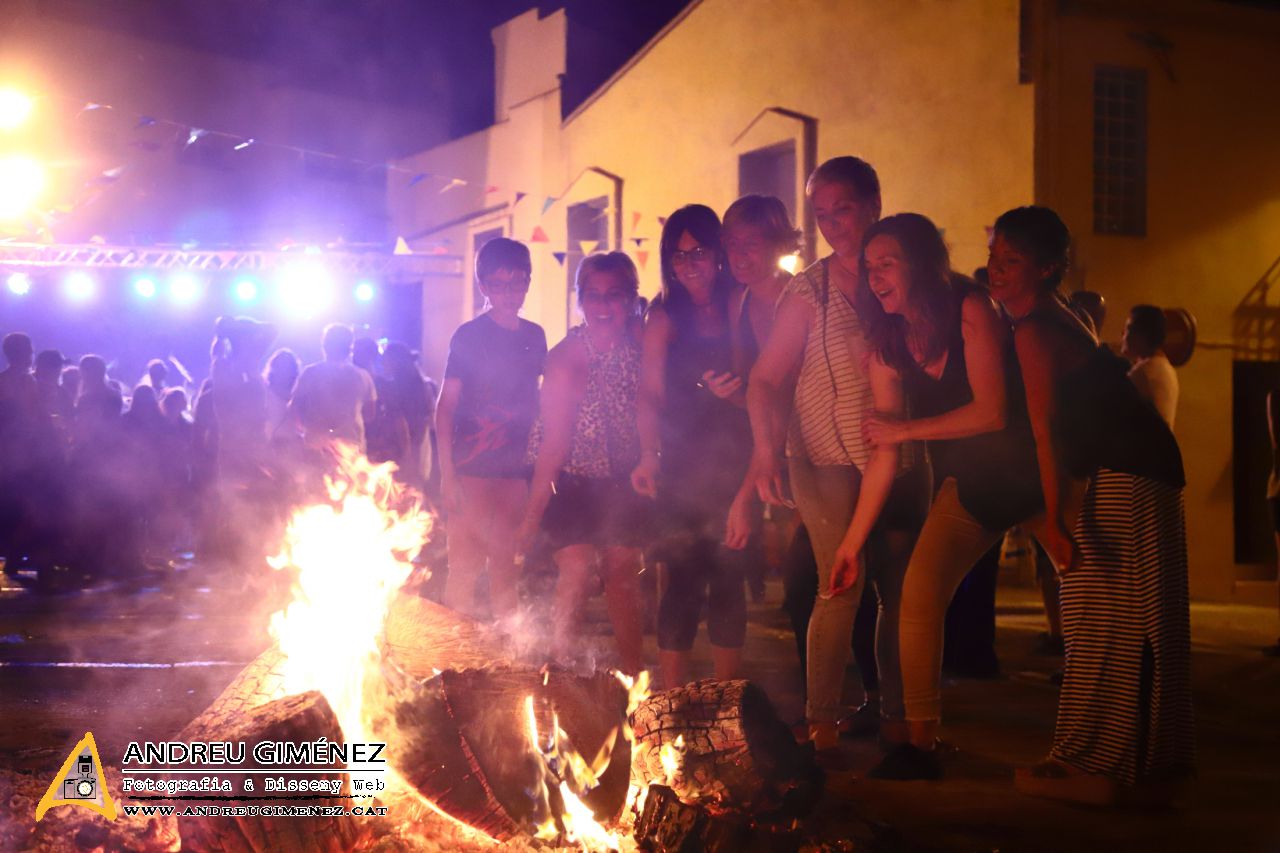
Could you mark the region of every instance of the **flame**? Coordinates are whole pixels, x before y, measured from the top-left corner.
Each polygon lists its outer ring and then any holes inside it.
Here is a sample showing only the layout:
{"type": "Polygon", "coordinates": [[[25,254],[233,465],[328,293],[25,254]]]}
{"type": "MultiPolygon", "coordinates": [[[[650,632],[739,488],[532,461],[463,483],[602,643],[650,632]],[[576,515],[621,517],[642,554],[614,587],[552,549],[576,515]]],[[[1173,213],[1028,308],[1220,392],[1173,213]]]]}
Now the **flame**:
{"type": "Polygon", "coordinates": [[[684,748],[684,739],[681,733],[673,743],[665,743],[660,746],[659,757],[664,774],[663,784],[673,785],[681,773],[684,748]]]}

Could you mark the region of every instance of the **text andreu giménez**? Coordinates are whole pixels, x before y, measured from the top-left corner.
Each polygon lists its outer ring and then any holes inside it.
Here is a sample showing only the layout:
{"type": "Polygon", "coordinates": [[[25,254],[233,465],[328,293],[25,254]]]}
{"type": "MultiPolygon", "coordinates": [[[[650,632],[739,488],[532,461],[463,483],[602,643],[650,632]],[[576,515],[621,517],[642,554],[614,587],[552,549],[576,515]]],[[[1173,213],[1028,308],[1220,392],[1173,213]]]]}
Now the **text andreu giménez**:
{"type": "Polygon", "coordinates": [[[313,765],[323,767],[351,764],[385,764],[385,742],[337,743],[322,737],[312,741],[293,742],[285,741],[261,741],[248,748],[245,742],[205,742],[201,741],[129,742],[121,765],[145,765],[152,767],[159,765],[195,765],[203,767],[244,764],[248,754],[257,764],[288,766],[313,765]]]}

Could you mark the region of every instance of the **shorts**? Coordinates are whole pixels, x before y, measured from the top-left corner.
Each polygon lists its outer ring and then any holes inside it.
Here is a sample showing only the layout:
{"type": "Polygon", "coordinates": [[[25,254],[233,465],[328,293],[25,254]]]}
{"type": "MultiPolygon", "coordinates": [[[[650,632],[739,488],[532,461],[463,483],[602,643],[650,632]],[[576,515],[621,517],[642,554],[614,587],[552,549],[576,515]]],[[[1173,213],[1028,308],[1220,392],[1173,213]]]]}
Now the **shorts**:
{"type": "Polygon", "coordinates": [[[621,547],[641,548],[647,545],[651,535],[651,502],[636,493],[626,478],[593,478],[562,472],[557,480],[555,489],[543,517],[542,526],[554,551],[574,545],[589,545],[599,548],[621,547]]]}

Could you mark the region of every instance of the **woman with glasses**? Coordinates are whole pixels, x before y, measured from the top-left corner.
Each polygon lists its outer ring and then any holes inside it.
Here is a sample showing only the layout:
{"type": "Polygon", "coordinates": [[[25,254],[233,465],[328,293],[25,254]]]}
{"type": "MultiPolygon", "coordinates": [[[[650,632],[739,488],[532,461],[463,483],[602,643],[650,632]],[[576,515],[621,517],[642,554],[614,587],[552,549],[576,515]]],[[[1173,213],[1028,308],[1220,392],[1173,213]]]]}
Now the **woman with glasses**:
{"type": "Polygon", "coordinates": [[[659,498],[665,520],[664,543],[669,582],[659,604],[658,637],[662,678],[668,687],[685,683],[688,656],[705,602],[716,678],[726,679],[737,675],[746,624],[745,593],[741,562],[721,544],[728,508],[746,471],[750,453],[750,432],[745,411],[727,398],[741,379],[733,374],[729,308],[739,291],[726,272],[719,217],[705,205],[689,205],[674,212],[664,226],[660,243],[662,292],[648,311],[644,329],[638,421],[641,457],[630,478],[639,494],[659,498]]]}
{"type": "Polygon", "coordinates": [[[554,605],[555,656],[559,659],[572,654],[581,609],[595,570],[603,575],[606,601],[623,670],[635,676],[642,666],[642,630],[638,578],[646,532],[644,500],[633,491],[628,479],[640,456],[636,418],[641,352],[630,330],[639,286],[637,269],[625,253],[611,252],[586,256],[577,270],[575,288],[584,323],[571,328],[566,337],[549,352],[541,391],[540,416],[530,440],[530,454],[534,460],[530,496],[517,540],[522,551],[531,544],[541,526],[551,541],[559,574],[554,605]]]}

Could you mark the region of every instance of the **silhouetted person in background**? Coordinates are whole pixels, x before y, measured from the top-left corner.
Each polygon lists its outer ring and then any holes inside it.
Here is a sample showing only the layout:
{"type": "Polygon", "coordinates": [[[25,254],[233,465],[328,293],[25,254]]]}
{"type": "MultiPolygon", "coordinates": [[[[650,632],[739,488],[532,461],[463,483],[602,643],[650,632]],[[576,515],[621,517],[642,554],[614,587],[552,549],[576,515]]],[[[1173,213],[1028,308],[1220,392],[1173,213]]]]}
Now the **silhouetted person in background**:
{"type": "Polygon", "coordinates": [[[377,396],[373,380],[369,373],[351,363],[354,335],[350,326],[334,323],[325,328],[322,340],[323,360],[308,365],[299,376],[290,407],[299,420],[308,444],[317,446],[334,438],[349,443],[362,453],[366,450],[365,422],[373,416],[377,396]]]}
{"type": "Polygon", "coordinates": [[[284,437],[291,432],[296,432],[296,426],[289,412],[289,405],[301,368],[299,360],[293,352],[285,347],[274,352],[268,362],[264,377],[267,390],[266,400],[267,422],[266,426],[269,442],[284,437]]]}
{"type": "Polygon", "coordinates": [[[1162,349],[1166,335],[1166,320],[1163,312],[1159,307],[1151,305],[1136,305],[1131,310],[1126,322],[1122,344],[1122,353],[1133,364],[1129,376],[1143,398],[1152,403],[1171,429],[1174,424],[1179,393],[1179,384],[1175,370],[1162,349]]]}
{"type": "Polygon", "coordinates": [[[24,490],[32,475],[26,446],[33,431],[38,410],[36,382],[31,373],[33,349],[30,337],[15,331],[5,336],[1,346],[7,366],[0,374],[0,555],[6,558],[6,570],[11,572],[16,570],[29,545],[28,502],[24,496],[24,490]]]}
{"type": "Polygon", "coordinates": [[[395,461],[399,465],[407,452],[409,440],[407,427],[401,414],[387,406],[387,382],[382,369],[382,355],[377,341],[368,337],[359,337],[352,344],[352,363],[366,372],[373,379],[376,393],[372,416],[365,420],[365,436],[368,458],[375,462],[395,461]]]}
{"type": "Polygon", "coordinates": [[[147,364],[146,373],[141,383],[154,388],[158,397],[167,387],[168,368],[166,362],[162,359],[152,359],[147,364]]]}
{"type": "Polygon", "coordinates": [[[396,459],[403,481],[417,488],[424,489],[431,472],[433,459],[433,438],[429,431],[434,418],[435,395],[439,392],[431,381],[422,376],[415,361],[414,354],[405,343],[391,341],[384,347],[383,364],[386,375],[385,392],[379,391],[385,401],[387,411],[403,421],[407,435],[403,455],[396,459]]]}

